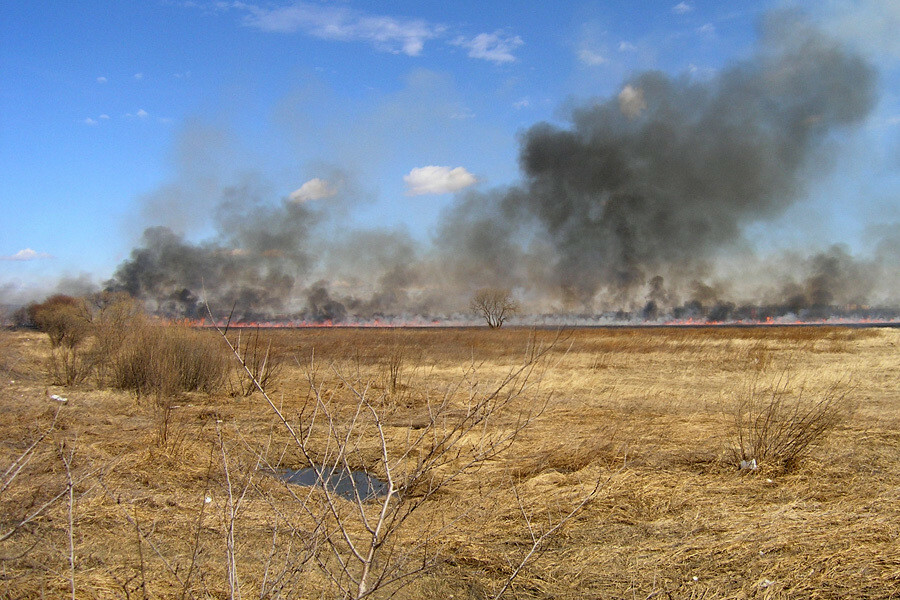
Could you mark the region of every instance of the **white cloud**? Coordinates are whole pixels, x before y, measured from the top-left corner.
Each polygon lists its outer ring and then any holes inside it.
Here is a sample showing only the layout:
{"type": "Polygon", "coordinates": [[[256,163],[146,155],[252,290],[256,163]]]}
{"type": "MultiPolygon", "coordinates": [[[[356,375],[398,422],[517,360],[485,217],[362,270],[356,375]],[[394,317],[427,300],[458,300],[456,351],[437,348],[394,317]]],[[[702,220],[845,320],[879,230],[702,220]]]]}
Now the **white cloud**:
{"type": "Polygon", "coordinates": [[[143,109],[139,109],[136,114],[137,117],[142,118],[147,118],[149,115],[149,113],[143,109]]]}
{"type": "Polygon", "coordinates": [[[588,66],[599,66],[608,63],[608,59],[601,54],[586,48],[582,48],[578,53],[579,61],[588,66]]]}
{"type": "Polygon", "coordinates": [[[646,103],[643,92],[640,88],[636,88],[630,85],[626,85],[622,90],[618,96],[618,100],[620,109],[623,114],[630,119],[637,118],[646,107],[646,103]]]}
{"type": "Polygon", "coordinates": [[[674,13],[682,15],[692,11],[694,7],[683,1],[675,5],[672,9],[674,13]]]}
{"type": "Polygon", "coordinates": [[[251,13],[243,19],[246,25],[264,31],[289,33],[299,31],[321,39],[343,41],[360,41],[370,43],[380,50],[416,56],[422,52],[425,42],[439,36],[445,28],[419,19],[406,19],[370,14],[341,6],[325,6],[302,2],[279,8],[264,8],[249,4],[234,2],[229,7],[247,11],[251,13]]]}
{"type": "Polygon", "coordinates": [[[523,40],[518,36],[508,35],[501,31],[497,31],[493,33],[482,33],[469,40],[460,36],[451,43],[469,50],[468,56],[472,58],[484,59],[499,64],[516,61],[513,51],[524,44],[523,40]]]}
{"type": "Polygon", "coordinates": [[[409,174],[404,176],[404,181],[407,185],[407,195],[442,194],[457,191],[476,183],[476,178],[463,167],[452,168],[443,166],[426,166],[412,169],[409,174]]]}
{"type": "Polygon", "coordinates": [[[84,125],[94,126],[98,125],[98,121],[92,118],[88,117],[81,121],[84,125]]]}
{"type": "Polygon", "coordinates": [[[4,256],[0,257],[0,260],[13,261],[26,261],[51,258],[53,257],[49,254],[41,252],[37,252],[29,248],[21,250],[10,256],[4,256]]]}
{"type": "Polygon", "coordinates": [[[528,98],[524,98],[512,104],[514,105],[512,106],[517,109],[522,109],[526,108],[530,106],[530,101],[528,98]]]}
{"type": "Polygon", "coordinates": [[[99,115],[99,119],[104,120],[108,120],[110,119],[109,115],[104,113],[104,114],[99,115]]]}
{"type": "Polygon", "coordinates": [[[716,30],[715,26],[711,23],[707,23],[697,29],[697,32],[701,34],[713,34],[716,30]]]}
{"type": "Polygon", "coordinates": [[[299,188],[289,195],[290,200],[296,202],[302,202],[333,197],[337,194],[337,190],[329,181],[318,178],[314,178],[306,182],[299,188]]]}
{"type": "Polygon", "coordinates": [[[133,77],[136,80],[141,80],[144,78],[144,74],[139,72],[134,74],[133,77]]]}
{"type": "Polygon", "coordinates": [[[108,79],[107,78],[103,76],[100,76],[96,78],[97,83],[101,83],[102,84],[107,83],[108,79]]]}
{"type": "Polygon", "coordinates": [[[627,41],[621,41],[618,46],[618,50],[621,52],[631,52],[636,51],[637,47],[633,44],[627,41]]]}

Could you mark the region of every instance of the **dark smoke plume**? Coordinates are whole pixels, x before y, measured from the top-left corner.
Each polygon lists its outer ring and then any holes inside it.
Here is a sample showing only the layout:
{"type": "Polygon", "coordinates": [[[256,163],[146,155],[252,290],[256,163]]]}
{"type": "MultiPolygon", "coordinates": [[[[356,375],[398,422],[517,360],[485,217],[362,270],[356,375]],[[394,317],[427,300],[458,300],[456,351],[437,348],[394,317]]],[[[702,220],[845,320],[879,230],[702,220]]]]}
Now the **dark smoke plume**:
{"type": "Polygon", "coordinates": [[[193,245],[167,227],[151,227],[144,232],[141,246],[133,250],[130,258],[120,265],[107,285],[107,289],[126,292],[151,304],[150,308],[163,315],[196,318],[204,316],[204,303],[208,302],[222,311],[236,306],[236,318],[247,320],[269,318],[290,309],[296,280],[307,272],[313,260],[307,246],[310,230],[319,220],[319,215],[303,205],[286,200],[276,207],[267,206],[247,185],[226,190],[217,211],[218,240],[193,245]]]}
{"type": "Polygon", "coordinates": [[[503,198],[505,211],[534,219],[555,250],[554,283],[567,295],[589,306],[599,290],[620,302],[631,297],[651,278],[673,266],[700,266],[719,249],[738,240],[744,225],[778,216],[802,195],[804,178],[822,143],[836,128],[859,123],[868,115],[876,100],[876,77],[872,68],[836,43],[811,31],[784,25],[769,30],[764,48],[751,59],[730,67],[711,80],[698,82],[687,77],[673,78],[658,72],[643,73],[626,84],[617,98],[573,111],[571,129],[540,123],[525,133],[521,158],[526,184],[503,198]]]}
{"type": "Polygon", "coordinates": [[[744,256],[730,273],[721,269],[722,255],[742,246],[745,227],[781,216],[805,195],[805,183],[827,166],[834,132],[862,123],[877,102],[876,72],[862,59],[793,16],[781,14],[768,20],[758,52],[704,80],[649,71],[631,78],[616,96],[572,110],[569,127],[541,123],[523,133],[520,157],[523,183],[508,189],[463,193],[443,216],[430,248],[423,249],[402,231],[340,232],[331,213],[353,205],[344,198],[332,210],[287,199],[273,205],[251,184],[225,191],[215,212],[216,236],[198,245],[163,227],[147,229],[141,244],[115,272],[108,285],[148,301],[153,309],[168,316],[200,316],[205,300],[221,311],[235,305],[239,319],[298,318],[315,321],[371,320],[400,315],[441,316],[463,310],[472,291],[482,286],[511,287],[532,312],[578,311],[585,316],[608,310],[622,318],[653,320],[668,318],[739,319],[821,312],[834,305],[866,305],[874,296],[896,302],[894,289],[884,296],[885,282],[895,281],[900,232],[887,226],[873,259],[856,259],[841,247],[784,256],[754,284],[744,274],[752,265],[773,259],[744,256]]]}

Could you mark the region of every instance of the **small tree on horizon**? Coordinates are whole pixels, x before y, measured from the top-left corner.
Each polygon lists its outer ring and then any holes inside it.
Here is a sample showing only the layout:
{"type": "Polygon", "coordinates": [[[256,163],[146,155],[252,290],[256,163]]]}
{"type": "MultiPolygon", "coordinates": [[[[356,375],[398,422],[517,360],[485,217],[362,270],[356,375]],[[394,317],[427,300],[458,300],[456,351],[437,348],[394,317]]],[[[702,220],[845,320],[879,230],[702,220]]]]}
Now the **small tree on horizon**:
{"type": "Polygon", "coordinates": [[[509,317],[519,311],[519,303],[513,298],[511,290],[506,288],[483,288],[476,291],[470,303],[470,309],[476,314],[484,318],[490,329],[500,328],[509,317]]]}

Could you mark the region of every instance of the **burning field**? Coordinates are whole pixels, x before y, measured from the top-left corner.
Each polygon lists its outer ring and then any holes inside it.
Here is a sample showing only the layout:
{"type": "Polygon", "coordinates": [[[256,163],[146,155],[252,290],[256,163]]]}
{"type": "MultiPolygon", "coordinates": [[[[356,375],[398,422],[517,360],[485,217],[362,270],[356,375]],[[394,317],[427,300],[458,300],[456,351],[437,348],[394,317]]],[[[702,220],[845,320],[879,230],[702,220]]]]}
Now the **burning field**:
{"type": "Polygon", "coordinates": [[[644,328],[551,330],[464,328],[393,329],[319,328],[215,331],[141,323],[119,312],[74,346],[34,331],[0,331],[0,596],[104,598],[385,598],[894,598],[900,590],[900,392],[899,330],[891,328],[791,327],[644,328]],[[307,471],[312,486],[278,477],[287,469],[307,471]],[[356,471],[356,487],[334,476],[356,471]]]}
{"type": "MultiPolygon", "coordinates": [[[[216,133],[187,126],[173,180],[140,198],[141,231],[99,286],[91,275],[46,285],[44,303],[0,281],[0,304],[23,326],[0,333],[0,598],[647,598],[899,598],[900,587],[900,226],[890,211],[835,228],[858,238],[855,247],[830,238],[811,200],[824,176],[852,157],[854,134],[871,125],[886,92],[870,59],[818,30],[799,13],[781,12],[762,18],[759,40],[736,59],[708,74],[635,72],[609,96],[572,104],[558,123],[533,123],[519,132],[519,173],[490,190],[463,168],[413,168],[465,178],[427,232],[347,225],[379,182],[360,183],[336,166],[281,198],[261,174],[209,175],[216,133]]],[[[42,253],[23,250],[2,260],[34,258],[42,253]]],[[[250,6],[236,1],[218,8],[243,11],[250,6]]]]}
{"type": "Polygon", "coordinates": [[[818,180],[851,155],[837,140],[863,128],[882,94],[875,68],[860,54],[822,33],[797,14],[770,14],[755,50],[707,78],[640,72],[623,83],[618,94],[569,109],[566,124],[536,123],[522,132],[519,152],[520,182],[488,191],[462,191],[444,211],[428,240],[417,239],[404,230],[347,228],[344,222],[365,196],[340,169],[315,183],[328,189],[327,203],[292,195],[278,200],[258,177],[249,176],[234,184],[179,181],[146,196],[144,210],[155,222],[103,287],[139,298],[155,313],[171,318],[203,319],[207,302],[221,312],[234,307],[236,322],[368,323],[458,323],[474,290],[488,286],[512,289],[528,315],[551,315],[565,323],[612,322],[819,320],[830,318],[896,319],[900,256],[899,224],[881,221],[867,226],[865,247],[854,249],[816,234],[816,242],[797,247],[758,234],[789,212],[808,225],[819,220],[808,199],[818,180]],[[192,190],[211,185],[216,191],[208,237],[198,241],[190,238],[165,215],[181,216],[192,190]]]}

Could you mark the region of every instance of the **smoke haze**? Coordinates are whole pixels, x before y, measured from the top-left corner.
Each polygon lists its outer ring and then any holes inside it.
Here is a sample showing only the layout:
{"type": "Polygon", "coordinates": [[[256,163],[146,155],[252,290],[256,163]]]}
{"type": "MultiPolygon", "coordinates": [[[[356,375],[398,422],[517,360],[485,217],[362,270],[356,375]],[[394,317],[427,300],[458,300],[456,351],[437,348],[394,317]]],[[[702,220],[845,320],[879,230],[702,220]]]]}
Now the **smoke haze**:
{"type": "MultiPolygon", "coordinates": [[[[472,290],[487,285],[513,288],[530,313],[560,312],[582,314],[621,310],[651,320],[665,317],[754,318],[850,305],[895,304],[900,233],[896,224],[882,227],[872,256],[855,257],[843,246],[798,250],[774,256],[762,249],[750,250],[742,235],[747,226],[773,220],[804,198],[809,182],[834,162],[834,133],[863,124],[878,100],[876,71],[861,57],[789,14],[768,19],[756,54],[705,79],[646,71],[625,81],[617,95],[572,109],[568,126],[539,123],[523,132],[520,153],[521,182],[507,189],[462,192],[441,218],[430,245],[417,242],[405,231],[341,231],[335,216],[352,204],[353,190],[333,188],[325,179],[313,181],[329,193],[312,198],[300,193],[273,203],[258,180],[221,190],[214,204],[214,234],[202,243],[192,243],[171,227],[152,226],[105,286],[146,300],[150,308],[164,315],[198,317],[204,301],[243,320],[290,319],[340,322],[408,316],[437,319],[464,311],[472,290]]],[[[184,201],[182,187],[152,193],[148,204],[155,212],[184,201]]]]}

